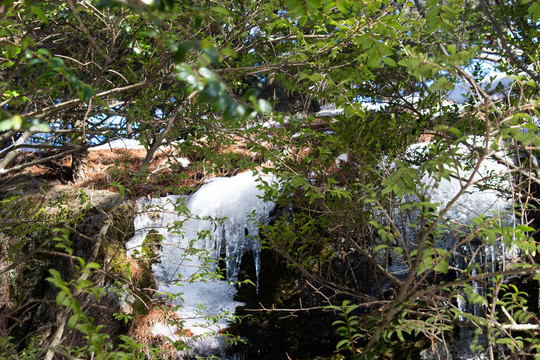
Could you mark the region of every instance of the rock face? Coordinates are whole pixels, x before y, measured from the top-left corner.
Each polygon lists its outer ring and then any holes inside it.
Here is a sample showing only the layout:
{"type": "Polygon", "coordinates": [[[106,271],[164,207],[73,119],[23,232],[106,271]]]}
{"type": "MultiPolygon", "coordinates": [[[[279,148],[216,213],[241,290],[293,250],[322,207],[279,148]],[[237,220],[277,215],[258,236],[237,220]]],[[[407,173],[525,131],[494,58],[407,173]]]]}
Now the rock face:
{"type": "MultiPolygon", "coordinates": [[[[6,180],[0,184],[0,211],[3,226],[0,230],[0,305],[0,335],[5,338],[9,336],[15,337],[22,347],[31,342],[36,349],[45,346],[61,324],[64,307],[54,305],[58,289],[45,279],[51,276],[49,269],[57,270],[64,281],[68,282],[81,276],[74,265],[77,256],[87,262],[94,261],[104,264],[112,264],[117,253],[108,250],[116,248],[128,238],[132,230],[133,208],[127,201],[115,211],[110,210],[120,194],[104,190],[80,189],[65,185],[49,185],[30,175],[20,175],[6,180]],[[113,218],[113,224],[106,233],[100,249],[96,249],[96,239],[108,217],[113,218]],[[70,228],[69,235],[61,241],[55,228],[70,228]]],[[[112,291],[107,293],[98,300],[83,296],[79,300],[89,316],[93,317],[96,325],[106,325],[105,330],[112,339],[125,330],[122,324],[115,320],[113,314],[119,310],[120,303],[112,291]]],[[[86,343],[80,332],[66,329],[62,334],[62,344],[81,345],[86,343]]],[[[94,284],[106,287],[112,285],[108,280],[90,277],[94,284]]]]}

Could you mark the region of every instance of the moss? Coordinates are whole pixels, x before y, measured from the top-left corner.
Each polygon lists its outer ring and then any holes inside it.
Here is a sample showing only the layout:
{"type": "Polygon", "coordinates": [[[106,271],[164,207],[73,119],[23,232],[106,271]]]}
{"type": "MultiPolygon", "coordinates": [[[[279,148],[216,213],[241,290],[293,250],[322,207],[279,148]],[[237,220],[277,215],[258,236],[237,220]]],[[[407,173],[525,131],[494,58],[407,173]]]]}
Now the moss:
{"type": "Polygon", "coordinates": [[[142,245],[140,253],[140,258],[131,263],[130,269],[131,271],[131,278],[134,283],[134,294],[136,295],[134,303],[132,304],[134,315],[142,315],[148,312],[147,304],[151,302],[153,294],[153,290],[158,289],[152,272],[152,264],[157,261],[157,253],[161,247],[161,243],[164,238],[157,230],[152,229],[145,238],[142,245]]]}
{"type": "Polygon", "coordinates": [[[141,251],[142,258],[151,264],[155,263],[157,258],[157,252],[161,249],[161,244],[164,240],[164,236],[160,234],[157,230],[153,229],[149,231],[142,244],[141,251]]]}
{"type": "Polygon", "coordinates": [[[98,257],[99,260],[106,264],[108,268],[122,275],[122,277],[128,280],[130,279],[129,260],[126,252],[125,243],[133,236],[134,232],[133,220],[135,215],[133,202],[124,202],[112,215],[112,225],[108,231],[104,242],[101,247],[98,257]]]}
{"type": "Polygon", "coordinates": [[[9,271],[9,291],[2,295],[6,297],[0,300],[4,303],[8,303],[12,302],[18,305],[23,304],[31,298],[40,297],[49,285],[42,280],[48,275],[48,269],[51,264],[40,259],[29,259],[29,260],[9,271]]]}
{"type": "Polygon", "coordinates": [[[134,226],[133,221],[136,213],[134,203],[130,201],[131,202],[125,202],[117,209],[113,215],[113,226],[109,230],[107,236],[123,244],[133,236],[134,232],[134,226]]]}
{"type": "Polygon", "coordinates": [[[99,258],[108,266],[108,270],[114,271],[120,278],[120,283],[129,284],[132,294],[129,304],[131,307],[133,315],[145,315],[148,311],[147,304],[151,303],[154,292],[157,287],[152,272],[151,267],[155,259],[156,244],[160,244],[162,237],[157,231],[153,230],[144,241],[143,246],[141,251],[144,256],[139,259],[133,259],[129,258],[126,251],[125,244],[134,234],[133,220],[135,215],[134,203],[130,202],[124,202],[112,216],[113,220],[113,224],[107,233],[106,240],[102,245],[100,252],[99,258]]]}
{"type": "Polygon", "coordinates": [[[147,313],[148,309],[147,305],[152,301],[153,294],[157,287],[151,268],[151,266],[147,261],[141,260],[137,260],[135,264],[137,268],[137,274],[132,274],[133,290],[135,297],[135,299],[132,305],[134,315],[142,315],[147,313]]]}

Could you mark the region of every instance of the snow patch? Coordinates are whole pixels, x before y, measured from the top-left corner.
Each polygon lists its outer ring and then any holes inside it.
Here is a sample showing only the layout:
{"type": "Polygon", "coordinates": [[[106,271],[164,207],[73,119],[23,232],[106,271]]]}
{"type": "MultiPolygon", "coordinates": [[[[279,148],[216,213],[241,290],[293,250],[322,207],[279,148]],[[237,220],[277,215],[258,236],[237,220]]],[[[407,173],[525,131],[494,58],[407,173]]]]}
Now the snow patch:
{"type": "Polygon", "coordinates": [[[132,139],[117,139],[110,142],[94,147],[89,148],[89,150],[102,150],[123,149],[144,149],[144,147],[138,140],[132,139]]]}
{"type": "Polygon", "coordinates": [[[190,167],[188,166],[192,163],[191,162],[189,159],[182,157],[176,159],[181,166],[185,168],[190,167]]]}

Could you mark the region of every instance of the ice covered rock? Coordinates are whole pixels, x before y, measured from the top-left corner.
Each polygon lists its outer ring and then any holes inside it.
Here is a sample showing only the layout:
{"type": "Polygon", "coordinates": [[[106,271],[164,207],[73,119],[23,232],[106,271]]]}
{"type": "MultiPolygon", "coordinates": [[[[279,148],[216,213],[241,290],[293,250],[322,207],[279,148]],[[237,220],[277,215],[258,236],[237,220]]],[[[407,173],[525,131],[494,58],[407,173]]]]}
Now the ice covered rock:
{"type": "MultiPolygon", "coordinates": [[[[200,353],[219,352],[221,341],[211,336],[229,325],[230,316],[241,303],[234,301],[236,290],[232,282],[237,280],[243,254],[247,252],[252,254],[257,272],[260,267],[260,253],[258,224],[268,222],[270,212],[275,205],[262,199],[263,191],[258,188],[259,182],[257,177],[248,172],[229,178],[214,178],[189,197],[171,196],[153,199],[142,198],[137,201],[141,211],[135,220],[135,235],[127,244],[128,252],[132,254],[141,247],[146,236],[153,228],[165,237],[161,244],[160,261],[151,266],[158,286],[158,295],[172,294],[175,298],[172,304],[180,306],[178,312],[182,329],[189,329],[194,336],[190,340],[191,347],[200,348],[200,353]],[[226,279],[216,276],[216,268],[221,254],[224,256],[226,265],[226,279]]],[[[168,337],[174,341],[181,340],[177,326],[170,327],[166,324],[162,324],[153,331],[168,337]]],[[[264,176],[263,180],[270,183],[275,180],[270,176],[264,176]]]]}

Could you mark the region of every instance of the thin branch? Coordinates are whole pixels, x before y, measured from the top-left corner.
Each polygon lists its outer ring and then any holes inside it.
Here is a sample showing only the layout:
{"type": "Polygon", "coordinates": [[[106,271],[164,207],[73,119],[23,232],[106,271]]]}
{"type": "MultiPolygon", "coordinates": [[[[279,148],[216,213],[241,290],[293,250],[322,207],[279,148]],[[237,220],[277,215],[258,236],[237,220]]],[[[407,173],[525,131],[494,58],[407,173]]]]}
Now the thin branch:
{"type": "Polygon", "coordinates": [[[3,175],[12,172],[18,171],[28,167],[48,162],[52,160],[65,157],[67,155],[71,154],[75,152],[80,151],[81,148],[82,147],[78,146],[64,152],[41,159],[27,163],[12,167],[11,168],[5,169],[0,168],[0,175],[3,175]]]}
{"type": "Polygon", "coordinates": [[[288,312],[290,313],[301,312],[317,310],[324,310],[327,306],[303,307],[291,309],[293,308],[275,308],[273,304],[271,308],[269,308],[265,307],[262,303],[259,302],[260,308],[256,309],[243,309],[244,311],[255,312],[288,312]]]}
{"type": "Polygon", "coordinates": [[[160,135],[148,150],[144,160],[138,170],[138,174],[144,173],[149,165],[155,153],[159,148],[170,131],[174,123],[178,118],[179,115],[185,104],[190,102],[199,92],[195,90],[178,106],[174,113],[170,118],[167,123],[166,127],[160,134],[160,135]]]}

